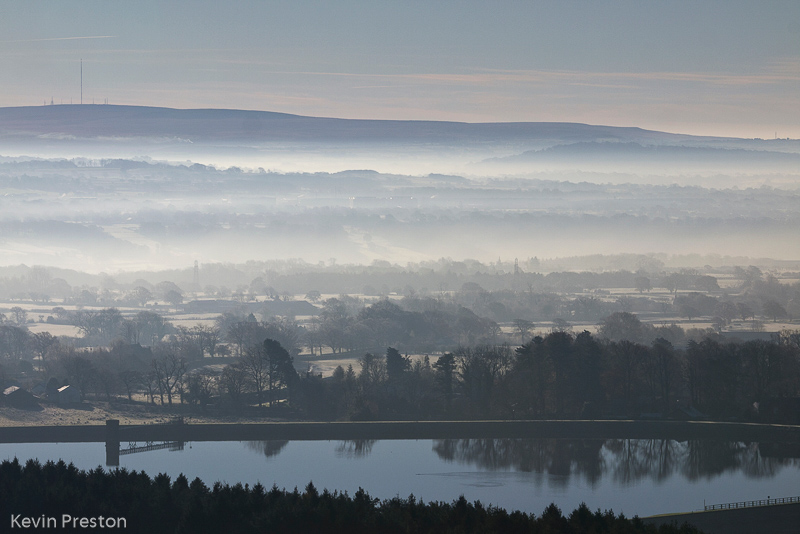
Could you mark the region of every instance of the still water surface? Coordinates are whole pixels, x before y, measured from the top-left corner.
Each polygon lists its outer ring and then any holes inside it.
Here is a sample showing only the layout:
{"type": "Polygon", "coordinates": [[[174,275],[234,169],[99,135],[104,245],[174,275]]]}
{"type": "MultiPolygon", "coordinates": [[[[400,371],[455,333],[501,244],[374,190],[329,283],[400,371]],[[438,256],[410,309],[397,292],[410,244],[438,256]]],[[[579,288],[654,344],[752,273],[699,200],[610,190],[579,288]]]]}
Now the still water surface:
{"type": "MultiPolygon", "coordinates": [[[[711,441],[623,440],[494,439],[490,440],[291,441],[243,442],[190,442],[179,451],[157,450],[120,456],[120,467],[154,474],[185,475],[191,480],[197,476],[209,485],[218,481],[302,489],[310,480],[318,487],[354,493],[360,486],[377,498],[406,497],[412,494],[424,500],[452,501],[463,494],[468,500],[539,514],[553,501],[567,513],[584,501],[592,509],[612,509],[630,516],[697,510],[708,504],[800,495],[800,463],[798,449],[755,444],[711,441]]],[[[0,459],[62,459],[86,470],[105,464],[104,443],[30,444],[0,444],[0,459]]]]}

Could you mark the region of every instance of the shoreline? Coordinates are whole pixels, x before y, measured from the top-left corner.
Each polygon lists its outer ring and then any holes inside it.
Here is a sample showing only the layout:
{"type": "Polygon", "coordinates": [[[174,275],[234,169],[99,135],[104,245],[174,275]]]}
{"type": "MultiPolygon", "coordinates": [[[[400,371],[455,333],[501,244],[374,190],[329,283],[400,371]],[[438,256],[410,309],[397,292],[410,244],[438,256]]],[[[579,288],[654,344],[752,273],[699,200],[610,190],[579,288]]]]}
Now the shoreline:
{"type": "Polygon", "coordinates": [[[696,439],[715,439],[729,441],[762,441],[792,443],[800,443],[800,426],[745,423],[609,420],[409,421],[333,422],[266,421],[252,422],[231,421],[227,422],[191,422],[180,424],[122,424],[118,419],[116,424],[43,425],[9,426],[0,429],[0,443],[112,442],[117,441],[176,441],[339,440],[461,439],[513,439],[517,438],[592,439],[667,439],[681,441],[696,439]]]}

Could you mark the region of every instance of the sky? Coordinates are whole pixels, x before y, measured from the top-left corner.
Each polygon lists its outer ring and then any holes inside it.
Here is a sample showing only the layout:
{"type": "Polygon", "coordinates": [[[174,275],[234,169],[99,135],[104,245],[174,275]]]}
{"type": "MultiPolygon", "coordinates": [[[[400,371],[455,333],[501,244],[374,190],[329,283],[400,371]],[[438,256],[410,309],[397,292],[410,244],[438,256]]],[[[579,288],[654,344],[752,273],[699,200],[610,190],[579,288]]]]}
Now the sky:
{"type": "Polygon", "coordinates": [[[139,0],[135,2],[4,0],[0,5],[0,107],[81,102],[81,59],[83,64],[83,102],[191,108],[237,108],[345,118],[439,120],[475,122],[550,121],[629,126],[680,133],[745,137],[800,137],[800,1],[612,1],[339,0],[331,2],[241,0],[236,2],[139,0]]]}

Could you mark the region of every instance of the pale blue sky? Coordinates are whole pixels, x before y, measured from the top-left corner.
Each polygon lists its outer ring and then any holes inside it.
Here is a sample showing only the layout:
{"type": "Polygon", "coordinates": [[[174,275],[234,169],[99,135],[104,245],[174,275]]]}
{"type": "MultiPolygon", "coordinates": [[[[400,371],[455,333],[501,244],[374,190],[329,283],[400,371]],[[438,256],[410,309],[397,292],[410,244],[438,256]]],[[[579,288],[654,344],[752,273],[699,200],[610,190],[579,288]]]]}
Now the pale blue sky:
{"type": "Polygon", "coordinates": [[[47,102],[79,102],[79,61],[84,60],[84,101],[191,108],[243,108],[335,117],[480,121],[563,121],[632,126],[687,133],[755,137],[800,137],[800,3],[796,1],[551,1],[386,1],[286,2],[241,1],[226,5],[219,1],[55,2],[11,0],[0,3],[0,106],[37,105],[47,102]]]}

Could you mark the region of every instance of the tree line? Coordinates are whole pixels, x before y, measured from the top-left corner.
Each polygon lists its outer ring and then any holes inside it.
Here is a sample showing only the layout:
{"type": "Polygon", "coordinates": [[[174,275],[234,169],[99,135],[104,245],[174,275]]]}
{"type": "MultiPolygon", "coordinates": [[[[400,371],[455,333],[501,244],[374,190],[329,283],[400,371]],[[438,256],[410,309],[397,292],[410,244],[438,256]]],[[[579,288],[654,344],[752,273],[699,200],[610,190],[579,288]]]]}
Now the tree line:
{"type": "Polygon", "coordinates": [[[302,328],[290,320],[257,321],[252,315],[221,314],[213,324],[176,328],[158,314],[144,310],[127,319],[116,309],[64,312],[63,316],[95,340],[115,337],[110,345],[81,349],[46,332],[31,334],[23,325],[0,324],[0,378],[22,374],[50,378],[50,389],[67,383],[76,385],[83,395],[106,399],[143,394],[153,404],[187,403],[205,408],[213,405],[231,410],[288,400],[298,416],[327,419],[482,418],[522,418],[628,416],[675,416],[678,409],[695,408],[695,417],[763,419],[762,405],[800,394],[800,339],[797,332],[786,332],[775,342],[728,343],[715,334],[689,339],[679,327],[645,325],[635,315],[621,311],[605,318],[597,335],[554,327],[549,334],[530,337],[524,324],[517,325],[523,344],[514,348],[489,327],[483,336],[475,335],[487,321],[465,310],[455,316],[431,309],[430,313],[406,311],[392,302],[382,301],[351,314],[345,299],[328,299],[317,327],[302,328]],[[337,368],[330,379],[295,371],[294,361],[304,345],[314,347],[314,335],[322,335],[328,326],[333,334],[352,341],[347,349],[364,351],[357,367],[337,368]],[[409,346],[439,328],[452,334],[462,328],[465,336],[445,336],[439,340],[440,356],[409,359],[409,346]],[[209,359],[226,354],[224,369],[205,366],[209,359]]]}
{"type": "Polygon", "coordinates": [[[370,353],[361,358],[359,369],[338,367],[329,381],[312,376],[300,382],[305,400],[303,407],[314,417],[356,419],[479,419],[595,418],[611,416],[768,420],[772,416],[763,410],[778,399],[800,395],[800,333],[786,333],[778,342],[756,341],[728,343],[710,338],[678,347],[661,337],[649,344],[599,338],[585,331],[576,335],[556,330],[513,349],[508,345],[461,346],[431,362],[428,358],[413,360],[390,347],[380,358],[370,353]]]}

